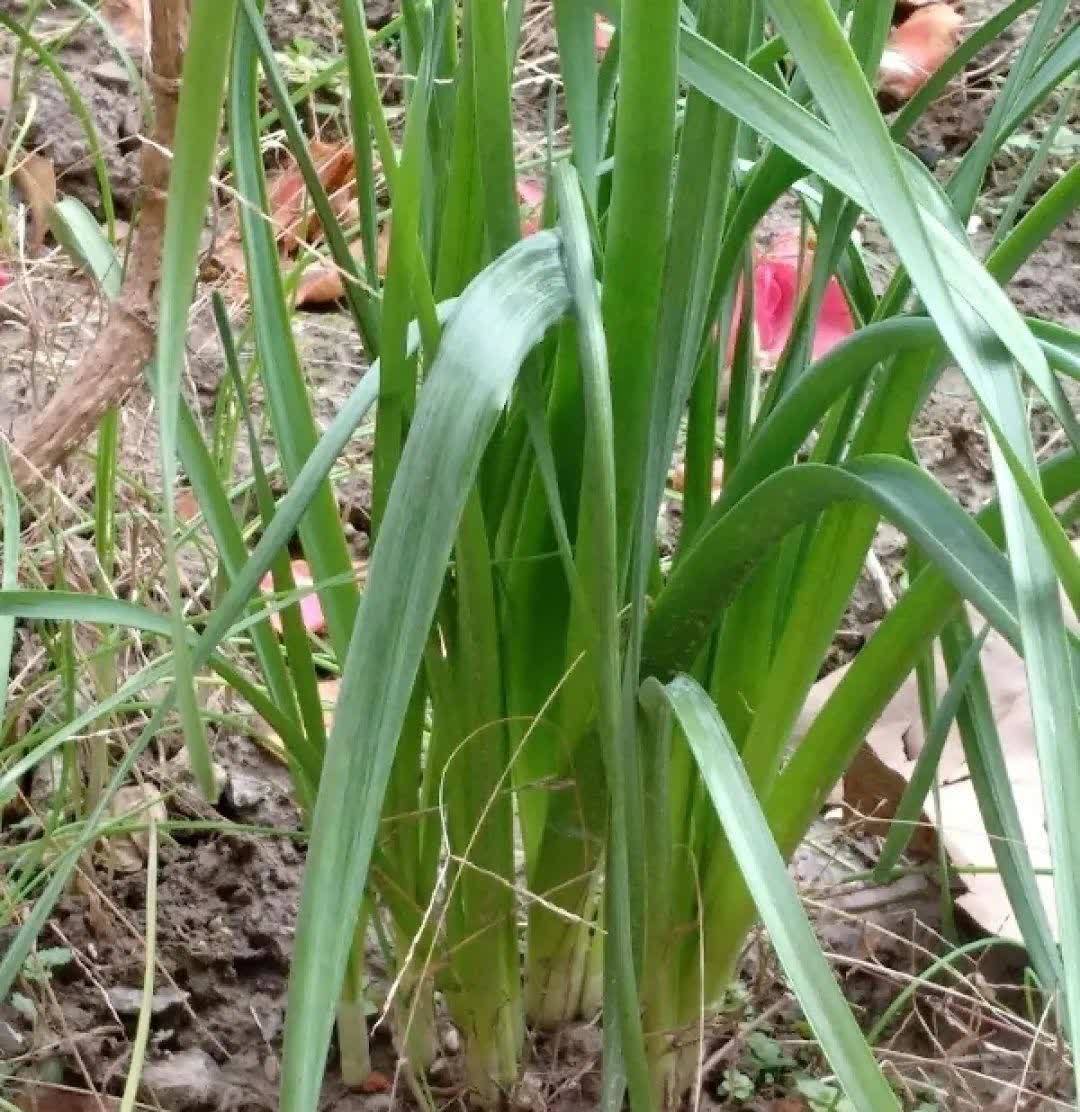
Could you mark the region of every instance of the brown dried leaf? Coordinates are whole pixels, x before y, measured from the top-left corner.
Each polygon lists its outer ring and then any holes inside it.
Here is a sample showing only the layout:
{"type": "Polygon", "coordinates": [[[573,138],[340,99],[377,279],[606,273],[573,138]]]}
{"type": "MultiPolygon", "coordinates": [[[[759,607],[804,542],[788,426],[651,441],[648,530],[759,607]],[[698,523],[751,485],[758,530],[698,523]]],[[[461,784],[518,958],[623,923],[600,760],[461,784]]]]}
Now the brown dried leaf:
{"type": "MultiPolygon", "coordinates": [[[[326,306],[341,300],[345,295],[344,278],[340,269],[333,262],[309,267],[305,272],[297,289],[296,308],[308,308],[326,306]]],[[[380,229],[377,241],[377,269],[380,274],[385,274],[389,247],[388,225],[380,229]]],[[[362,272],[364,261],[362,245],[356,243],[352,250],[352,254],[362,272]]]]}
{"type": "MultiPolygon", "coordinates": [[[[110,804],[110,814],[115,819],[130,818],[133,822],[146,823],[152,819],[157,822],[165,822],[168,816],[165,805],[158,790],[152,784],[142,783],[122,787],[116,794],[110,804]]],[[[134,872],[143,869],[148,854],[149,844],[149,830],[141,830],[108,838],[107,853],[111,866],[120,872],[134,872]]]]}
{"type": "Polygon", "coordinates": [[[47,231],[49,210],[56,201],[56,179],[53,163],[43,156],[33,152],[29,152],[18,157],[12,172],[12,179],[24,198],[29,211],[29,225],[27,235],[27,247],[33,252],[42,246],[47,231]]]}
{"type": "MultiPolygon", "coordinates": [[[[1023,661],[1002,636],[992,631],[985,642],[981,659],[1004,752],[1004,757],[1032,864],[1037,869],[1049,869],[1050,856],[1041,782],[1023,661]]],[[[910,676],[870,732],[844,779],[844,803],[858,816],[871,816],[870,829],[884,834],[912,775],[924,742],[916,680],[910,676]]],[[[991,842],[984,826],[957,729],[948,736],[939,767],[939,812],[931,796],[910,844],[910,854],[933,859],[941,845],[956,868],[994,866],[991,842]]],[[[1022,940],[1001,879],[995,871],[962,875],[966,891],[956,902],[987,932],[1018,942],[1022,940]]],[[[846,667],[832,673],[813,687],[800,721],[802,734],[848,671],[846,667]]],[[[1044,874],[1036,878],[1051,926],[1057,930],[1052,878],[1044,874]]],[[[938,686],[942,692],[948,683],[942,660],[937,658],[938,686]]],[[[977,626],[982,620],[973,612],[972,620],[977,626]]]]}
{"type": "Polygon", "coordinates": [[[140,54],[146,49],[146,28],[144,10],[144,0],[103,0],[100,9],[101,14],[130,51],[140,54]]]}
{"type": "MultiPolygon", "coordinates": [[[[269,214],[286,255],[295,254],[302,242],[314,242],[321,233],[319,222],[312,209],[302,175],[292,159],[289,165],[270,176],[268,187],[269,214]]],[[[350,193],[355,187],[355,162],[352,147],[343,143],[326,143],[313,139],[309,145],[309,152],[316,168],[320,182],[334,203],[341,196],[346,204],[350,193]]]]}

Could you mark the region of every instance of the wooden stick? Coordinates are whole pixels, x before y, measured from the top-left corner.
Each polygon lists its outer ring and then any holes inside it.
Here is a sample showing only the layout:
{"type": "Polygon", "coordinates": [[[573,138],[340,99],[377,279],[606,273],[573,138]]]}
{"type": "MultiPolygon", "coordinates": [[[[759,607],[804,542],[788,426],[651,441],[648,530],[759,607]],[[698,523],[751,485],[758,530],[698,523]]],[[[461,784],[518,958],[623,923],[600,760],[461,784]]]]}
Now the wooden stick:
{"type": "Polygon", "coordinates": [[[165,229],[166,201],[177,114],[187,0],[150,0],[150,82],[154,108],[152,142],[144,143],[142,151],[142,194],[140,214],[122,290],[101,333],[23,436],[17,437],[10,456],[15,483],[25,495],[33,491],[96,430],[105,412],[122,403],[139,380],[154,351],[157,294],[165,229]]]}

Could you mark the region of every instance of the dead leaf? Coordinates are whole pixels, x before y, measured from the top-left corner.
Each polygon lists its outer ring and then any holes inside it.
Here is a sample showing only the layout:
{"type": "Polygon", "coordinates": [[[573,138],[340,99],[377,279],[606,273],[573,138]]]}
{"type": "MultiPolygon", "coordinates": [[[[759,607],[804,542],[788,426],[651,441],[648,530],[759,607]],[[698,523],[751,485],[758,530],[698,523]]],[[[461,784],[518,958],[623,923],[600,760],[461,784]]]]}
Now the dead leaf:
{"type": "Polygon", "coordinates": [[[34,152],[29,152],[18,156],[12,171],[12,180],[24,199],[29,213],[27,244],[28,250],[35,251],[43,245],[48,226],[48,213],[56,199],[56,181],[53,163],[45,157],[34,152]]]}
{"type": "Polygon", "coordinates": [[[200,507],[194,492],[189,488],[180,488],[175,497],[175,512],[178,519],[187,522],[194,520],[200,514],[200,507]]]}
{"type": "MultiPolygon", "coordinates": [[[[307,268],[296,291],[296,308],[309,308],[330,305],[345,298],[344,274],[335,264],[330,262],[307,268]]],[[[377,242],[377,269],[380,274],[385,274],[389,248],[389,230],[388,225],[379,230],[377,242]]],[[[362,276],[364,272],[364,255],[362,245],[357,242],[351,250],[362,276]]]]}
{"type": "MultiPolygon", "coordinates": [[[[158,789],[148,782],[126,786],[118,790],[112,800],[109,808],[112,818],[118,820],[127,818],[134,822],[144,824],[150,821],[163,822],[167,820],[167,811],[158,789]]],[[[110,865],[120,872],[134,872],[143,869],[149,850],[149,831],[144,829],[110,837],[107,842],[107,853],[110,865]]]]}
{"type": "Polygon", "coordinates": [[[391,1082],[385,1075],[376,1070],[372,1070],[364,1081],[359,1085],[359,1091],[366,1094],[385,1093],[391,1091],[391,1082]]]}
{"type": "Polygon", "coordinates": [[[144,9],[144,0],[103,0],[100,9],[100,13],[130,51],[137,54],[143,53],[146,48],[146,29],[144,9]]]}
{"type": "MultiPolygon", "coordinates": [[[[722,491],[723,487],[724,466],[722,460],[716,459],[713,464],[711,491],[713,502],[717,499],[722,491]]],[[[670,487],[677,492],[683,493],[685,489],[685,463],[680,463],[669,476],[670,487]]]]}
{"type": "MultiPolygon", "coordinates": [[[[1004,758],[1032,863],[1037,870],[1050,868],[1050,853],[1041,781],[1023,661],[1002,636],[992,630],[985,643],[981,659],[1002,744],[1004,758]]],[[[910,779],[924,742],[916,680],[910,676],[870,731],[844,779],[844,802],[857,816],[872,816],[870,828],[884,834],[910,779]]],[[[939,766],[939,812],[931,796],[908,849],[913,856],[933,858],[941,845],[956,868],[994,866],[991,842],[985,829],[957,729],[953,729],[948,737],[939,766]]],[[[998,872],[982,872],[961,874],[966,890],[956,901],[985,931],[1019,943],[1023,941],[998,872]]],[[[797,732],[801,734],[845,676],[850,665],[832,673],[812,688],[797,732]]],[[[1051,928],[1056,932],[1057,919],[1052,879],[1048,874],[1036,877],[1051,928]]],[[[937,658],[938,691],[945,691],[947,678],[942,660],[937,658]]],[[[973,621],[978,627],[982,620],[972,612],[973,621]]],[[[1074,541],[1074,549],[1080,552],[1080,541],[1074,541]]]]}
{"type": "MultiPolygon", "coordinates": [[[[321,227],[309,201],[303,177],[293,159],[289,166],[270,176],[268,187],[269,214],[284,252],[288,255],[294,255],[303,242],[313,243],[321,236],[321,227]]],[[[309,144],[309,153],[315,166],[319,181],[331,199],[331,203],[339,205],[349,200],[355,188],[355,161],[352,147],[343,143],[330,144],[313,139],[309,144]]]]}
{"type": "Polygon", "coordinates": [[[318,691],[323,711],[324,721],[328,731],[332,725],[334,713],[340,690],[340,680],[336,678],[323,681],[318,684],[318,691]]]}

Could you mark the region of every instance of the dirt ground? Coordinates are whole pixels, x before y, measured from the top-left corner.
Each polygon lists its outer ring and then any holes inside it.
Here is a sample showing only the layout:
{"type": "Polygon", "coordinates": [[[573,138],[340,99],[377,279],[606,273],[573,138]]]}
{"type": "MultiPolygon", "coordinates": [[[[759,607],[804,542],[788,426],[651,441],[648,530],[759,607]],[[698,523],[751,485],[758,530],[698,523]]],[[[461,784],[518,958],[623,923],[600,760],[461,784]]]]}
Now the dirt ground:
{"type": "MultiPolygon", "coordinates": [[[[149,1106],[168,1110],[261,1112],[275,1108],[284,999],[303,853],[285,768],[249,735],[221,727],[215,749],[227,787],[217,809],[208,808],[187,785],[178,739],[140,767],[142,776],[166,791],[170,819],[189,822],[162,842],[158,897],[158,993],[144,1079],[149,1106]],[[204,821],[244,824],[264,832],[229,836],[196,828],[204,821]]],[[[90,1112],[94,1090],[113,1108],[130,1059],[144,961],[146,870],[85,870],[46,928],[40,946],[69,955],[26,988],[30,1009],[0,1004],[0,1060],[40,1084],[0,1090],[26,1108],[32,1092],[48,1112],[90,1112]]],[[[885,1059],[909,1082],[912,1108],[923,1096],[918,1078],[951,1094],[949,1108],[1060,1108],[1061,1059],[1032,1042],[1033,1022],[1010,1011],[1022,957],[997,955],[961,966],[962,986],[928,995],[886,1042],[885,1059]]],[[[844,884],[846,875],[873,867],[875,844],[833,815],[823,818],[793,866],[852,1004],[871,1020],[940,950],[943,929],[938,888],[924,876],[914,874],[886,887],[844,884]]],[[[9,432],[37,411],[102,324],[104,307],[56,249],[20,262],[15,283],[0,295],[0,427],[9,432]]],[[[724,1094],[722,1083],[762,1032],[800,1063],[819,1061],[766,945],[758,940],[750,945],[738,1006],[718,1019],[709,1039],[702,1107],[793,1112],[808,1105],[788,1096],[784,1084],[760,1087],[749,1104],[724,1094]]],[[[63,66],[86,99],[105,141],[106,161],[120,216],[128,216],[137,197],[139,116],[136,92],[98,32],[84,29],[62,51],[63,66]]],[[[919,455],[967,508],[979,507],[993,490],[986,443],[974,404],[958,375],[946,373],[914,426],[919,455]]],[[[538,1039],[515,1108],[576,1110],[595,1106],[601,1038],[594,1024],[538,1039]]],[[[1080,216],[1074,215],[1013,281],[1011,289],[1021,310],[1080,328],[1080,216]]],[[[300,314],[296,333],[322,424],[366,369],[354,330],[342,313],[300,314]]],[[[997,44],[974,67],[981,72],[946,95],[920,127],[914,142],[943,168],[967,149],[982,126],[1009,41],[997,44]]],[[[44,76],[34,88],[39,101],[27,142],[55,162],[59,191],[100,208],[85,138],[56,84],[44,76]]],[[[543,5],[532,4],[517,92],[523,153],[540,150],[553,40],[543,5]]],[[[268,0],[268,26],[279,50],[309,39],[318,50],[333,51],[338,31],[326,0],[268,0]]],[[[124,466],[153,490],[156,452],[153,408],[140,396],[124,409],[124,466]]],[[[208,417],[222,365],[204,303],[192,319],[190,391],[208,417]]],[[[881,584],[866,578],[835,647],[834,663],[851,658],[885,613],[881,584]]],[[[393,1092],[349,1093],[331,1069],[322,1106],[330,1112],[382,1112],[404,1095],[393,1092]]],[[[342,511],[354,522],[357,550],[362,552],[367,471],[360,455],[344,465],[342,511]]],[[[446,1024],[434,1089],[453,1107],[457,1040],[446,1024]]],[[[902,535],[883,526],[875,550],[895,586],[904,552],[902,535]]],[[[1053,424],[1036,404],[1032,421],[1040,451],[1055,450],[1053,424]]],[[[381,1033],[372,1047],[376,1069],[393,1081],[393,1048],[381,1033]]],[[[65,493],[76,501],[88,488],[91,472],[77,462],[65,493]]],[[[888,266],[888,248],[870,228],[863,230],[869,253],[888,266]]],[[[1010,162],[1002,159],[988,194],[1007,190],[1010,162]]],[[[374,945],[368,955],[377,993],[383,959],[374,945]]],[[[392,5],[368,2],[373,24],[385,20],[392,5]]],[[[987,209],[974,233],[978,243],[994,214],[987,209]]],[[[971,0],[970,16],[999,4],[971,0]]],[[[143,575],[157,572],[149,556],[143,575]]]]}

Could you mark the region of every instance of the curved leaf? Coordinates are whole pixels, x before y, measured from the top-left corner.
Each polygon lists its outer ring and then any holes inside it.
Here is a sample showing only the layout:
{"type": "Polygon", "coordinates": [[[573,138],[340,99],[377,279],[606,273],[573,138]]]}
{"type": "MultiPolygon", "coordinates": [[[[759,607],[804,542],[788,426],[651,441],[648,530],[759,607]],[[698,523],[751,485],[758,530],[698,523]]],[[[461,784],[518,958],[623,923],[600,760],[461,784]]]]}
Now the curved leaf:
{"type": "Polygon", "coordinates": [[[369,567],[368,580],[346,662],[315,811],[290,983],[281,1102],[284,1112],[307,1112],[316,1105],[334,1011],[368,871],[380,809],[397,743],[462,512],[483,453],[526,354],[570,303],[556,233],[540,233],[515,246],[476,278],[462,295],[421,395],[369,567]]]}
{"type": "Polygon", "coordinates": [[[0,594],[0,614],[31,620],[78,621],[97,624],[124,626],[168,637],[173,633],[173,626],[168,616],[156,613],[134,603],[106,596],[87,595],[83,593],[54,590],[2,590],[0,594]]]}
{"type": "Polygon", "coordinates": [[[680,675],[663,688],[656,680],[648,680],[642,690],[643,703],[666,701],[674,712],[695,759],[738,866],[769,935],[772,944],[820,1045],[854,1106],[862,1112],[887,1112],[901,1107],[879,1068],[845,1001],[835,977],[815,937],[731,737],[708,695],[693,679],[680,675]]]}
{"type": "Polygon", "coordinates": [[[1015,594],[1007,562],[974,521],[956,505],[935,481],[915,465],[892,457],[863,456],[843,466],[804,464],[786,468],[759,484],[724,517],[704,533],[677,568],[659,596],[647,630],[643,674],[667,678],[690,667],[729,603],[764,554],[790,530],[838,502],[859,501],[870,504],[907,534],[965,597],[969,598],[1008,639],[1017,641],[1017,614],[1015,594]]]}

